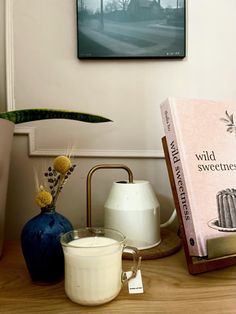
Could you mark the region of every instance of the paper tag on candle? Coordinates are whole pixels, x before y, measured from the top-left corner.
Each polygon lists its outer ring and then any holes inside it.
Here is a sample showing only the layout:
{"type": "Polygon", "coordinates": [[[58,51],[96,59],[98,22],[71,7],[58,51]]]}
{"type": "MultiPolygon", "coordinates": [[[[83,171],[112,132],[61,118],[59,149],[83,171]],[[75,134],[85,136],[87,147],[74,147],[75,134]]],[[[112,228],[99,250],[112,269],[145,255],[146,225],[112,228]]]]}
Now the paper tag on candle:
{"type": "MultiPolygon", "coordinates": [[[[141,272],[141,270],[138,270],[135,278],[133,278],[128,281],[128,285],[129,293],[132,294],[137,294],[142,293],[144,292],[143,287],[141,272]]],[[[128,279],[130,275],[131,276],[132,273],[133,272],[130,271],[126,272],[128,279]]]]}

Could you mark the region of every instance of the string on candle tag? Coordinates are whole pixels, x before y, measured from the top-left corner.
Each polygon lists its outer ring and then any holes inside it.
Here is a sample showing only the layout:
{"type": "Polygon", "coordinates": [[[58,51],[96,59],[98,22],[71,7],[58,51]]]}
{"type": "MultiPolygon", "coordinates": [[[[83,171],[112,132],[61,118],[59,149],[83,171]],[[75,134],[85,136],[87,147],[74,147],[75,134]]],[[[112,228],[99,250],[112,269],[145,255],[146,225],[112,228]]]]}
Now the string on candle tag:
{"type": "MultiPolygon", "coordinates": [[[[137,272],[136,277],[129,280],[128,282],[128,286],[129,294],[139,294],[144,292],[142,280],[141,270],[139,269],[137,272]]],[[[130,277],[132,273],[131,271],[127,271],[126,274],[128,278],[130,277]]]]}

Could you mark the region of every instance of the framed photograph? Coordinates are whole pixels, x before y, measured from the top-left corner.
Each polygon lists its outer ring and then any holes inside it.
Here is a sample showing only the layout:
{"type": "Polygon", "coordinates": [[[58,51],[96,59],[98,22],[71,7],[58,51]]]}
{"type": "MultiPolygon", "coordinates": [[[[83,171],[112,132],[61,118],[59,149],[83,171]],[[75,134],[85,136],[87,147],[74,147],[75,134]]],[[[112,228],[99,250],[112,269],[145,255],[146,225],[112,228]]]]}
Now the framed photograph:
{"type": "Polygon", "coordinates": [[[78,45],[78,56],[80,59],[117,58],[184,58],[186,47],[186,35],[185,0],[77,0],[77,23],[78,45]]]}

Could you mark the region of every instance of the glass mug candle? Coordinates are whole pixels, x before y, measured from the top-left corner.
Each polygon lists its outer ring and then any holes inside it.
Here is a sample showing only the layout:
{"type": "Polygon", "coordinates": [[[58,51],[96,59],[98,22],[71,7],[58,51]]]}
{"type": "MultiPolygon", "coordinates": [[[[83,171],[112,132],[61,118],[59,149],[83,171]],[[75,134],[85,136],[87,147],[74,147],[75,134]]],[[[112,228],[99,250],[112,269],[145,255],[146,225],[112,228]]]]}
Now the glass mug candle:
{"type": "Polygon", "coordinates": [[[68,232],[61,236],[61,244],[63,249],[65,261],[65,291],[67,296],[74,302],[84,305],[97,305],[107,303],[116,297],[119,293],[123,284],[130,279],[135,277],[139,266],[138,250],[135,247],[125,246],[125,236],[118,231],[106,228],[85,228],[68,232]],[[131,275],[128,279],[125,272],[122,269],[122,256],[123,252],[129,253],[133,255],[133,266],[131,269],[131,275]]]}

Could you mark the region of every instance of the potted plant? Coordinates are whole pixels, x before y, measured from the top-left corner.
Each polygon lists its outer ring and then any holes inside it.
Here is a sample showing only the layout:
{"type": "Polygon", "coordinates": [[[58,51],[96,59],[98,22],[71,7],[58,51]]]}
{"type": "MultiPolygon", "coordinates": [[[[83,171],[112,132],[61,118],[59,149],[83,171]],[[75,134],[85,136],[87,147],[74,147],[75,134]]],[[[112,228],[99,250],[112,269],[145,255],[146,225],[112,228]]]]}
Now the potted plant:
{"type": "Polygon", "coordinates": [[[11,150],[15,124],[39,120],[48,119],[68,119],[86,122],[91,123],[99,123],[112,121],[104,117],[87,113],[66,110],[52,109],[39,109],[28,109],[18,110],[6,112],[0,112],[0,148],[1,146],[0,155],[0,258],[2,253],[4,234],[5,211],[7,190],[10,159],[11,150]]]}

